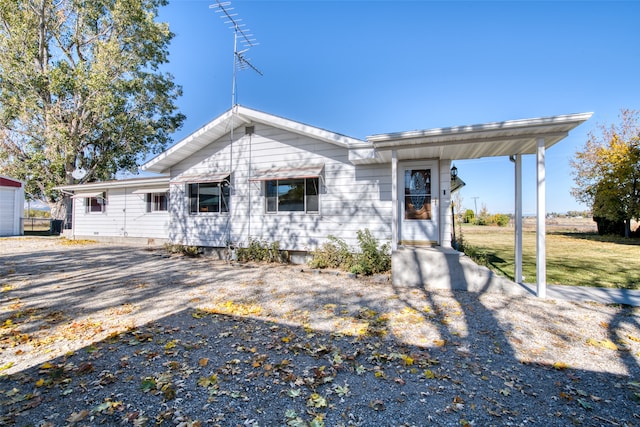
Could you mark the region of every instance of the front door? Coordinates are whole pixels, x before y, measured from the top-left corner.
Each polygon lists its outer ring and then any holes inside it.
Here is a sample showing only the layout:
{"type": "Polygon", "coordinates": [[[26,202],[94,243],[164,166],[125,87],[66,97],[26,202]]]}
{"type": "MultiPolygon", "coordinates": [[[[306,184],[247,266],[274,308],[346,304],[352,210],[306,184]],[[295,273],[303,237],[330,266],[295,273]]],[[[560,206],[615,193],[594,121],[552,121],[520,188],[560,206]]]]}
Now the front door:
{"type": "Polygon", "coordinates": [[[404,245],[429,245],[438,243],[438,176],[437,161],[422,161],[420,162],[402,163],[398,170],[398,198],[400,230],[399,244],[404,245]]]}

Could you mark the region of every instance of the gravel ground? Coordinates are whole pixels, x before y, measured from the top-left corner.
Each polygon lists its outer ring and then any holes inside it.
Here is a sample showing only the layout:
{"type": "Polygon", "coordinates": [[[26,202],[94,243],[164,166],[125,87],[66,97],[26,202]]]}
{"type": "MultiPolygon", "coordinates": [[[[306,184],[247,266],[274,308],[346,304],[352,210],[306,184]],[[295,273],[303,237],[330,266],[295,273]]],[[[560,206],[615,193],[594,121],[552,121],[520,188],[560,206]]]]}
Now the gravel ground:
{"type": "Polygon", "coordinates": [[[314,273],[298,266],[234,265],[213,259],[170,256],[161,249],[97,244],[69,245],[58,239],[0,239],[0,424],[23,426],[163,425],[200,426],[282,426],[559,425],[640,425],[640,310],[630,307],[536,299],[532,296],[433,291],[411,287],[395,287],[383,278],[349,278],[342,274],[314,273]]]}

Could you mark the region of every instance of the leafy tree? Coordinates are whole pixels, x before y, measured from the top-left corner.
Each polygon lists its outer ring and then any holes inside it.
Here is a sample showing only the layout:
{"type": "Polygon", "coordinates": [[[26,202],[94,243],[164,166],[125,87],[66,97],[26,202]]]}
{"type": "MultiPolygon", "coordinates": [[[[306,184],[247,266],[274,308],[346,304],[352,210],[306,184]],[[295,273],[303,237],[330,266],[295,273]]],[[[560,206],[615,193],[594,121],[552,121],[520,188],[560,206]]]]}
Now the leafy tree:
{"type": "Polygon", "coordinates": [[[25,180],[27,197],[48,202],[54,217],[64,218],[63,195],[53,187],[61,185],[111,179],[120,171],[137,171],[138,165],[148,153],[160,153],[171,140],[169,135],[181,126],[185,116],[176,112],[175,100],[181,95],[181,88],[174,84],[172,76],[159,70],[168,60],[168,45],[173,36],[166,23],[155,22],[159,7],[166,4],[168,0],[0,0],[0,172],[25,180]],[[88,172],[81,180],[75,180],[71,173],[77,168],[83,168],[88,172]]]}
{"type": "Polygon", "coordinates": [[[620,124],[600,127],[600,134],[589,133],[589,136],[582,150],[577,152],[572,163],[575,186],[571,192],[577,200],[592,206],[594,218],[603,218],[609,221],[625,221],[625,236],[629,237],[631,220],[640,218],[640,134],[639,111],[623,109],[620,115],[620,124]]]}
{"type": "Polygon", "coordinates": [[[473,210],[471,209],[466,209],[463,216],[463,220],[466,224],[467,223],[473,224],[475,221],[475,214],[473,210]]]}

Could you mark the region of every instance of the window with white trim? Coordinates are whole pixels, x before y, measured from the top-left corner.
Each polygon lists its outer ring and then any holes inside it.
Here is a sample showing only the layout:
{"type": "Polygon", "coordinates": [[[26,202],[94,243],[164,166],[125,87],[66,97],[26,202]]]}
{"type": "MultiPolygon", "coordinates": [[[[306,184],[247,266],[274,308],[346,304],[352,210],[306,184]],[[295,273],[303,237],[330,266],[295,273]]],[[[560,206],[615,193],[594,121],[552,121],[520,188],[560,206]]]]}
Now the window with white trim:
{"type": "Polygon", "coordinates": [[[85,202],[85,213],[104,213],[106,208],[106,198],[103,192],[102,196],[92,197],[88,197],[84,198],[85,202]]]}
{"type": "Polygon", "coordinates": [[[168,201],[167,192],[158,192],[154,193],[146,193],[146,213],[157,212],[166,212],[168,209],[168,201]]]}
{"type": "Polygon", "coordinates": [[[315,213],[319,212],[319,177],[312,178],[282,179],[265,181],[266,204],[266,213],[289,212],[298,212],[315,213]]]}
{"type": "Polygon", "coordinates": [[[192,183],[188,184],[188,189],[190,209],[190,214],[203,213],[225,213],[229,212],[229,208],[230,190],[228,178],[221,182],[214,182],[192,183]]]}

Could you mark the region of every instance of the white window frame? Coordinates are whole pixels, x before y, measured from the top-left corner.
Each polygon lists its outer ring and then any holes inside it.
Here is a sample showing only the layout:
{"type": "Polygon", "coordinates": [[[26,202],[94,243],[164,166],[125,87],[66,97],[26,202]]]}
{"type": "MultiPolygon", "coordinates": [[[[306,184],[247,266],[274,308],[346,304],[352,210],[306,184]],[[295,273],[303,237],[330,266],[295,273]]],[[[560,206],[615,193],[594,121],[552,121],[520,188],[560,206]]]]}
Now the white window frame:
{"type": "Polygon", "coordinates": [[[231,193],[230,188],[229,177],[228,177],[221,181],[193,182],[186,184],[186,191],[188,202],[189,215],[228,215],[230,210],[231,193]],[[201,197],[200,187],[203,185],[211,186],[208,188],[218,188],[218,197],[220,198],[217,211],[201,211],[201,197]],[[195,197],[196,201],[194,205],[192,190],[193,186],[197,186],[197,194],[195,197]]]}
{"type": "Polygon", "coordinates": [[[89,215],[98,214],[102,214],[106,213],[106,207],[107,203],[106,194],[102,192],[102,196],[96,197],[88,197],[84,198],[85,214],[91,214],[89,215]],[[93,210],[92,207],[95,206],[100,206],[101,210],[93,210]],[[95,204],[91,202],[95,200],[95,204]]]}
{"type": "Polygon", "coordinates": [[[168,211],[169,201],[169,197],[168,192],[150,192],[145,194],[146,213],[164,213],[168,211]],[[158,201],[155,197],[160,197],[164,198],[164,209],[162,209],[162,202],[158,201]]]}
{"type": "Polygon", "coordinates": [[[265,213],[272,215],[288,213],[310,214],[312,215],[320,213],[320,177],[305,177],[303,178],[288,178],[264,180],[264,185],[265,203],[264,205],[265,213]],[[303,195],[303,210],[281,210],[278,189],[280,185],[287,185],[280,183],[284,183],[287,181],[303,181],[304,194],[303,195]],[[308,182],[310,180],[315,180],[315,184],[316,194],[307,194],[308,182]],[[275,183],[276,195],[271,197],[268,190],[270,183],[275,183]],[[310,197],[316,196],[315,209],[310,208],[310,197]],[[270,204],[274,205],[276,209],[270,209],[270,204]],[[271,200],[275,198],[275,203],[271,200]]]}

